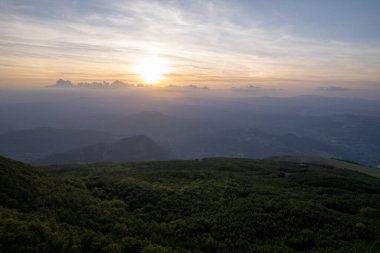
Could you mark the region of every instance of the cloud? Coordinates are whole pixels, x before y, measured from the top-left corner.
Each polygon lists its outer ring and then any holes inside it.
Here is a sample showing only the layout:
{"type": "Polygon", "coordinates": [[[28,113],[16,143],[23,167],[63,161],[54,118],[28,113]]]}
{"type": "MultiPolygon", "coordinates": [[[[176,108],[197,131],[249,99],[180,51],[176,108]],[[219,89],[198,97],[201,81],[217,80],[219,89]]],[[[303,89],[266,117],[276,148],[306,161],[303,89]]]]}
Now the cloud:
{"type": "Polygon", "coordinates": [[[135,85],[123,82],[124,81],[116,80],[111,83],[103,81],[104,82],[82,82],[75,84],[74,84],[69,80],[68,80],[58,79],[55,84],[47,86],[48,87],[63,88],[81,88],[102,89],[113,89],[130,87],[134,87],[135,85]]]}
{"type": "Polygon", "coordinates": [[[345,92],[351,90],[350,88],[337,86],[325,86],[321,87],[317,87],[316,90],[322,92],[345,92]]]}
{"type": "Polygon", "coordinates": [[[210,88],[206,86],[190,85],[183,85],[185,86],[177,85],[170,85],[166,87],[169,87],[167,88],[176,89],[185,89],[194,90],[198,89],[203,90],[207,90],[210,88]]]}
{"type": "Polygon", "coordinates": [[[247,85],[249,86],[234,87],[230,88],[231,91],[238,92],[249,92],[256,93],[273,92],[277,92],[284,91],[283,89],[268,87],[263,87],[252,85],[247,85]]]}
{"type": "Polygon", "coordinates": [[[66,80],[61,79],[57,80],[55,84],[47,86],[48,87],[52,87],[65,88],[69,88],[73,87],[73,83],[69,80],[66,80]]]}
{"type": "Polygon", "coordinates": [[[251,92],[255,91],[259,91],[263,90],[263,88],[256,86],[252,85],[248,85],[248,86],[237,87],[233,87],[229,90],[240,92],[244,92],[248,91],[251,92]]]}

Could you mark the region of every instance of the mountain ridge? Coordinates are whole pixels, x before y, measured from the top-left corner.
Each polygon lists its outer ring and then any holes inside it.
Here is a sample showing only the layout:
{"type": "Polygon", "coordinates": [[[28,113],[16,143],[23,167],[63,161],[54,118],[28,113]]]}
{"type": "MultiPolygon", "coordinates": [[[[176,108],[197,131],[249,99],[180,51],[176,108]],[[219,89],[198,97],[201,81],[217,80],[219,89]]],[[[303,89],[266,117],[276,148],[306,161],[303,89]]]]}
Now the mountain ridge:
{"type": "Polygon", "coordinates": [[[167,160],[174,157],[174,155],[150,138],[144,135],[134,135],[136,136],[126,137],[115,142],[107,144],[105,143],[99,143],[80,148],[75,149],[65,152],[50,155],[41,159],[35,160],[33,164],[50,164],[88,163],[111,162],[143,161],[158,160],[167,160]]]}
{"type": "Polygon", "coordinates": [[[37,127],[28,129],[10,132],[0,135],[0,154],[25,162],[30,162],[54,153],[66,151],[77,147],[90,145],[99,142],[109,142],[117,140],[117,135],[116,135],[101,131],[85,129],[57,128],[53,127],[37,127]]]}

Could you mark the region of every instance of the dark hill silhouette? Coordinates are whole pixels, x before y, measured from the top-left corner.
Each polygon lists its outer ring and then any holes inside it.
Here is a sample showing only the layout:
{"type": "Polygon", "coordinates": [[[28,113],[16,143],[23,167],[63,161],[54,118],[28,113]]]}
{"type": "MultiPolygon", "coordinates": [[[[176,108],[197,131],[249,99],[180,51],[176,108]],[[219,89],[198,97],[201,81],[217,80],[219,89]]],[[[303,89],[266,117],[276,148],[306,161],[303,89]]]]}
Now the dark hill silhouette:
{"type": "Polygon", "coordinates": [[[135,161],[167,160],[173,158],[172,154],[151,139],[143,135],[131,136],[133,137],[124,138],[111,144],[99,143],[81,148],[76,149],[66,152],[54,154],[35,161],[36,164],[57,164],[80,163],[118,162],[135,161]]]}
{"type": "Polygon", "coordinates": [[[44,174],[33,167],[27,164],[0,156],[0,202],[2,206],[7,206],[13,208],[18,208],[24,210],[30,210],[44,202],[42,195],[46,195],[46,190],[50,182],[44,174]]]}

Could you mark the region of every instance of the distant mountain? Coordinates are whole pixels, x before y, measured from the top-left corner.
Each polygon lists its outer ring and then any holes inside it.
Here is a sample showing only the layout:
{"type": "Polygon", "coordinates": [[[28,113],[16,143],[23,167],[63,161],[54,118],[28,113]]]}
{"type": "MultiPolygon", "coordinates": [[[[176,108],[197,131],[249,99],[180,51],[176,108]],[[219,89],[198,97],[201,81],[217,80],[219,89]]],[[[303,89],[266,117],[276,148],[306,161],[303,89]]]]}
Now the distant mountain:
{"type": "Polygon", "coordinates": [[[200,136],[196,139],[187,145],[191,147],[198,145],[199,147],[197,153],[193,154],[197,157],[212,157],[219,156],[230,157],[263,158],[276,155],[308,155],[330,156],[334,153],[338,157],[339,151],[332,146],[318,141],[314,139],[295,135],[296,134],[273,134],[261,130],[248,128],[243,128],[241,129],[228,129],[216,132],[210,135],[204,136],[200,136]]]}
{"type": "Polygon", "coordinates": [[[380,112],[380,101],[343,97],[333,97],[313,95],[300,95],[302,96],[284,97],[258,97],[254,99],[246,99],[247,103],[258,111],[269,113],[293,114],[304,115],[333,115],[350,113],[354,114],[378,116],[380,112]]]}
{"type": "Polygon", "coordinates": [[[238,129],[251,128],[260,129],[268,133],[279,135],[293,134],[293,135],[305,137],[312,139],[338,150],[340,158],[352,160],[364,164],[375,166],[380,165],[380,117],[360,115],[347,114],[328,116],[311,116],[283,114],[267,114],[255,113],[247,111],[240,111],[242,112],[228,113],[231,115],[218,115],[220,122],[232,122],[235,126],[232,125],[227,127],[238,129]]]}
{"type": "Polygon", "coordinates": [[[145,134],[156,137],[159,136],[163,138],[170,136],[174,134],[179,135],[189,134],[188,132],[184,132],[192,128],[198,128],[205,127],[204,122],[200,122],[197,120],[187,119],[174,116],[167,115],[159,112],[151,111],[145,111],[143,112],[137,113],[129,115],[112,123],[110,127],[113,131],[118,133],[125,134],[133,135],[140,134],[145,134]]]}
{"type": "Polygon", "coordinates": [[[173,155],[161,146],[151,139],[143,135],[131,136],[110,144],[100,143],[62,153],[54,154],[33,162],[37,164],[58,164],[81,163],[115,162],[139,161],[168,160],[174,157],[173,155]]]}
{"type": "Polygon", "coordinates": [[[0,154],[6,156],[25,162],[29,162],[46,156],[54,153],[67,151],[72,149],[89,145],[101,142],[111,142],[116,140],[120,137],[107,133],[98,131],[90,130],[65,129],[45,127],[40,127],[24,130],[11,132],[0,135],[0,154]]]}
{"type": "Polygon", "coordinates": [[[125,136],[144,135],[148,136],[162,143],[164,146],[176,151],[178,154],[182,155],[184,150],[194,150],[198,149],[198,146],[190,147],[187,146],[190,141],[200,135],[210,134],[216,130],[223,128],[223,124],[218,124],[213,121],[187,118],[184,118],[153,111],[143,111],[143,112],[132,114],[110,123],[109,128],[105,128],[106,131],[125,136]]]}
{"type": "Polygon", "coordinates": [[[288,154],[293,155],[303,154],[332,157],[351,160],[372,166],[380,166],[380,107],[378,101],[311,96],[289,97],[224,98],[208,97],[191,97],[180,99],[168,99],[145,97],[134,94],[115,96],[82,93],[68,96],[61,94],[56,97],[44,96],[49,98],[49,102],[13,104],[0,104],[0,154],[26,162],[33,161],[49,155],[95,144],[100,142],[110,143],[125,136],[144,135],[149,136],[170,150],[175,150],[178,157],[188,159],[211,156],[237,156],[261,158],[267,156],[288,154]],[[68,132],[66,128],[97,130],[89,134],[68,132]],[[253,133],[248,129],[260,129],[262,133],[253,133]],[[36,126],[48,126],[48,128],[36,128],[36,126]],[[19,130],[10,134],[4,132],[19,130]],[[101,96],[102,103],[98,103],[101,96]]]}

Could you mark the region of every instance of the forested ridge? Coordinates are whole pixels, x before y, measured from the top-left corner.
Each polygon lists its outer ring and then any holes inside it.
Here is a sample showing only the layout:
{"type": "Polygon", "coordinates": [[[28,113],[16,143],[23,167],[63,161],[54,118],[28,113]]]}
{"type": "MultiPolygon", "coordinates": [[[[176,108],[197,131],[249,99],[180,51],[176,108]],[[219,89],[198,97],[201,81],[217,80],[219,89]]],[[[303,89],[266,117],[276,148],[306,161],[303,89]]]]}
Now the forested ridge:
{"type": "Polygon", "coordinates": [[[289,162],[218,158],[186,161],[170,161],[109,164],[63,165],[36,168],[16,161],[0,157],[0,252],[196,252],[342,252],[380,252],[380,179],[357,172],[328,166],[289,162]]]}

